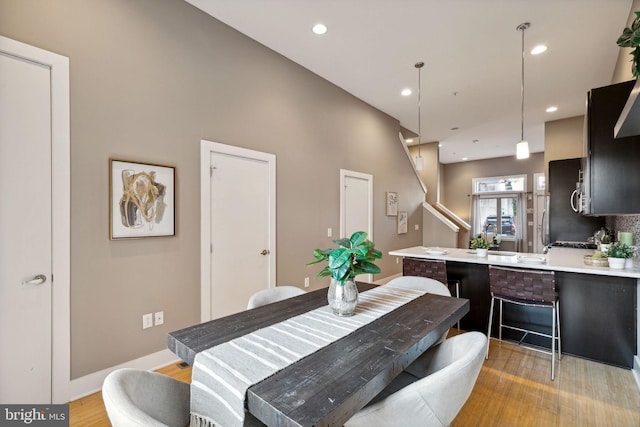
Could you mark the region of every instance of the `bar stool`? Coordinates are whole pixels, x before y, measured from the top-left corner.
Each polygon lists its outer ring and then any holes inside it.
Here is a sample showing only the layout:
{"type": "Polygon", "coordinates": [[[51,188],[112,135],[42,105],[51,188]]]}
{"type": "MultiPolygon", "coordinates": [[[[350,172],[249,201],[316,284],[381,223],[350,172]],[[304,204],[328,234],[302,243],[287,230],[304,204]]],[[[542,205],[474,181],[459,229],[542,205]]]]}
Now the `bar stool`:
{"type": "MultiPolygon", "coordinates": [[[[417,276],[430,278],[438,281],[449,287],[455,284],[455,295],[458,299],[460,295],[459,287],[460,281],[456,280],[449,281],[447,277],[446,262],[445,260],[433,260],[405,257],[403,260],[403,276],[417,276]]],[[[460,330],[460,323],[458,320],[457,325],[458,333],[460,330]]]]}
{"type": "MultiPolygon", "coordinates": [[[[524,332],[519,342],[520,345],[529,333],[530,334],[551,338],[551,350],[547,351],[527,346],[533,350],[542,352],[551,355],[551,381],[555,376],[555,351],[556,338],[558,342],[558,359],[561,360],[561,347],[559,309],[559,300],[555,285],[555,276],[553,271],[548,271],[517,269],[493,266],[489,266],[489,276],[491,299],[487,339],[490,340],[494,303],[496,299],[500,301],[499,326],[498,340],[502,342],[502,328],[506,328],[524,332]],[[551,335],[540,332],[503,324],[503,302],[525,306],[547,308],[551,308],[551,335]]],[[[486,359],[489,355],[489,346],[488,344],[486,359]]]]}

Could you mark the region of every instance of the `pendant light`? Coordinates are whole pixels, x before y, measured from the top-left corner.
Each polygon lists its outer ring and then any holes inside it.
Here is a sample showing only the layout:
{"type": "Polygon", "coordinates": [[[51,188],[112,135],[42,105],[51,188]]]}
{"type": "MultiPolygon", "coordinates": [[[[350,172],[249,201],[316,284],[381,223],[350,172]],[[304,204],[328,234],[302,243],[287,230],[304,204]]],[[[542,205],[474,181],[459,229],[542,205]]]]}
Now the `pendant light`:
{"type": "Polygon", "coordinates": [[[525,159],[529,157],[529,147],[528,143],[524,138],[524,96],[525,86],[524,61],[525,57],[524,42],[524,31],[530,27],[530,23],[526,22],[517,26],[517,30],[522,32],[522,47],[521,70],[521,137],[520,142],[517,143],[516,148],[516,159],[525,159]]]}
{"type": "Polygon", "coordinates": [[[415,164],[416,170],[422,170],[424,167],[424,160],[422,156],[420,151],[421,141],[421,77],[421,70],[424,65],[424,62],[417,62],[414,67],[418,69],[418,154],[415,164]]]}

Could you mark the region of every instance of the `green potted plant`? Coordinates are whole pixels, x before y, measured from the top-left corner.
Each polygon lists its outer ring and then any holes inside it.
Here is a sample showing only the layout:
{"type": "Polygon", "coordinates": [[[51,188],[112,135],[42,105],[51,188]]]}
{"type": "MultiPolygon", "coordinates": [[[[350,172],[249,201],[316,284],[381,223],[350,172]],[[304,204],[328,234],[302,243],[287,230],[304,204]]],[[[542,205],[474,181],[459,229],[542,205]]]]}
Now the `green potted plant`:
{"type": "Polygon", "coordinates": [[[633,249],[629,246],[623,243],[619,242],[613,242],[610,246],[607,252],[609,267],[613,269],[621,269],[625,268],[626,260],[630,260],[634,254],[633,249]]]}
{"type": "Polygon", "coordinates": [[[609,248],[611,243],[610,238],[608,235],[604,235],[601,240],[600,243],[600,251],[603,252],[607,252],[609,248]]]}
{"type": "Polygon", "coordinates": [[[632,75],[637,78],[640,74],[640,10],[635,12],[636,17],[630,27],[624,28],[622,35],[618,38],[617,43],[618,46],[623,47],[634,48],[630,53],[632,56],[632,75]]]}
{"type": "Polygon", "coordinates": [[[476,234],[470,242],[470,248],[476,251],[476,255],[479,257],[483,257],[487,256],[488,250],[492,244],[488,240],[484,239],[480,234],[476,234]]]}
{"type": "Polygon", "coordinates": [[[326,261],[327,265],[318,273],[318,277],[332,276],[328,292],[328,302],[335,315],[346,316],[353,315],[357,302],[357,288],[353,279],[359,274],[377,274],[381,271],[374,261],[382,258],[382,252],[376,249],[374,243],[367,239],[368,233],[361,231],[353,233],[351,237],[333,240],[339,247],[321,250],[316,248],[313,253],[315,259],[306,265],[311,265],[326,261]]]}

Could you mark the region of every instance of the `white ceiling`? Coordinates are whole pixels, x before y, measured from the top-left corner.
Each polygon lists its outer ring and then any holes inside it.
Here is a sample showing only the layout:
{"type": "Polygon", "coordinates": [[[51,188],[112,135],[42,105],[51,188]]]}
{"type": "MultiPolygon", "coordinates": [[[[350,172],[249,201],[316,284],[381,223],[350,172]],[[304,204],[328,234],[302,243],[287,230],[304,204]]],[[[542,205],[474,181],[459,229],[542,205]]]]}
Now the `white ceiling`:
{"type": "Polygon", "coordinates": [[[525,103],[524,138],[529,141],[532,153],[544,150],[544,122],[585,114],[586,93],[589,89],[610,84],[619,50],[615,42],[626,25],[633,0],[215,0],[185,0],[221,21],[317,74],[400,121],[401,125],[417,133],[417,95],[418,73],[413,64],[423,60],[421,98],[422,142],[441,141],[440,158],[443,163],[459,162],[464,156],[470,160],[514,155],[516,142],[520,141],[521,33],[515,29],[520,23],[530,22],[531,26],[525,33],[525,103]],[[311,27],[320,21],[330,28],[324,36],[313,35],[311,27]],[[528,53],[533,46],[541,43],[549,47],[545,53],[535,56],[528,53]],[[410,87],[414,93],[404,98],[399,91],[410,87]],[[545,113],[550,104],[558,107],[557,113],[545,113]]]}

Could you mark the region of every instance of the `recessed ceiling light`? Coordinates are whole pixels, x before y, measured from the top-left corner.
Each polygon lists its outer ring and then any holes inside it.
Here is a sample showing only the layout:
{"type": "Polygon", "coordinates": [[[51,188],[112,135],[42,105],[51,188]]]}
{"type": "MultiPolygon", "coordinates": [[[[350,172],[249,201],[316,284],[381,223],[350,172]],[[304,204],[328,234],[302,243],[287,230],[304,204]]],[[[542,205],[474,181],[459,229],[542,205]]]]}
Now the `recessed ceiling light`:
{"type": "Polygon", "coordinates": [[[531,54],[535,55],[540,54],[546,51],[547,50],[547,46],[543,45],[537,45],[531,50],[531,54]]]}
{"type": "Polygon", "coordinates": [[[407,144],[408,143],[412,143],[413,141],[413,139],[409,138],[411,139],[406,139],[407,144]]]}
{"type": "Polygon", "coordinates": [[[444,144],[440,143],[439,142],[438,147],[442,147],[443,145],[444,144]]]}
{"type": "Polygon", "coordinates": [[[412,94],[412,93],[411,89],[406,88],[402,90],[401,93],[402,96],[408,96],[412,94]]]}
{"type": "Polygon", "coordinates": [[[466,161],[469,159],[467,157],[463,157],[462,160],[462,161],[466,161]]]}
{"type": "Polygon", "coordinates": [[[326,33],[328,29],[326,25],[320,23],[315,25],[314,25],[312,29],[313,32],[318,35],[321,35],[326,33]]]}
{"type": "Polygon", "coordinates": [[[558,110],[558,107],[554,106],[551,106],[546,109],[546,112],[550,113],[555,112],[558,110]]]}

